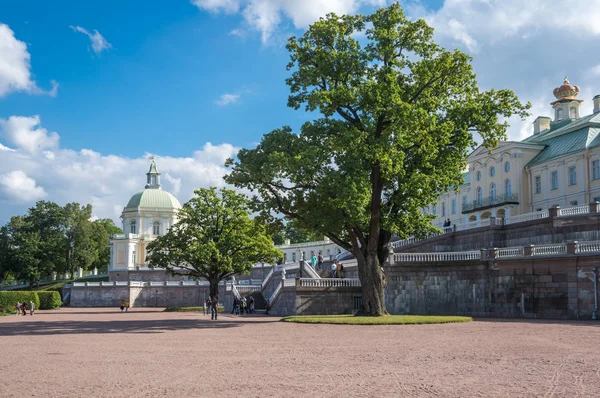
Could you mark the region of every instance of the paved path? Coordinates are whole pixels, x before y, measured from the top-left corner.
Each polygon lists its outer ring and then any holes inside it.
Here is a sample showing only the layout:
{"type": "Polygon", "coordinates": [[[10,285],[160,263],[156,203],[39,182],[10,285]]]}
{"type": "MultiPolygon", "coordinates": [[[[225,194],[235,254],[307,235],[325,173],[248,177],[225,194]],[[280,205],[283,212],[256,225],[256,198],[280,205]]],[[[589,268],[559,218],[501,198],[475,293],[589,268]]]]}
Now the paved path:
{"type": "Polygon", "coordinates": [[[313,397],[542,397],[598,397],[600,389],[600,323],[581,322],[499,321],[484,320],[466,324],[406,326],[357,326],[288,324],[269,317],[238,318],[224,314],[217,322],[197,313],[166,313],[151,309],[133,309],[127,314],[110,309],[62,309],[37,313],[34,317],[0,317],[0,397],[313,397]]]}

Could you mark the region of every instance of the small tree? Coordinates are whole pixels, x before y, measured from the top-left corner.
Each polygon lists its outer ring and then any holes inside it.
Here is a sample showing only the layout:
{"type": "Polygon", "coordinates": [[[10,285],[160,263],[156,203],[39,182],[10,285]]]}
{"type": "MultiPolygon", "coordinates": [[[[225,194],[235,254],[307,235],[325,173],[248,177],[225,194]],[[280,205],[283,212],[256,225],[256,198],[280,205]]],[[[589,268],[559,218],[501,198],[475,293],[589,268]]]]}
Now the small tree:
{"type": "Polygon", "coordinates": [[[245,196],[224,188],[219,191],[214,187],[209,189],[200,189],[195,191],[195,197],[185,204],[178,214],[178,222],[170,228],[166,234],[159,237],[148,245],[148,263],[151,268],[164,268],[170,275],[187,275],[197,278],[204,278],[210,282],[210,296],[218,295],[218,283],[236,274],[247,273],[252,265],[261,262],[272,261],[282,255],[275,247],[270,237],[266,232],[265,225],[250,218],[249,201],[245,196]]]}
{"type": "Polygon", "coordinates": [[[468,151],[476,145],[473,134],[478,133],[485,145],[491,147],[505,137],[507,126],[499,117],[525,116],[528,105],[522,105],[511,90],[480,91],[468,56],[458,50],[448,51],[433,42],[433,29],[422,20],[412,21],[406,18],[399,4],[395,3],[368,16],[338,16],[333,13],[311,25],[301,38],[291,37],[287,46],[292,59],[287,68],[294,70],[287,82],[291,91],[287,104],[295,109],[305,106],[307,111],[321,113],[321,118],[303,125],[299,135],[286,126],[265,135],[256,149],[239,151],[237,161],[228,160],[233,172],[225,180],[236,186],[256,191],[255,207],[266,217],[276,211],[295,221],[299,227],[319,232],[355,255],[361,280],[364,312],[369,315],[385,315],[383,266],[389,255],[388,244],[393,233],[406,238],[409,234],[422,235],[433,229],[422,209],[435,202],[441,193],[461,183],[468,151]]]}

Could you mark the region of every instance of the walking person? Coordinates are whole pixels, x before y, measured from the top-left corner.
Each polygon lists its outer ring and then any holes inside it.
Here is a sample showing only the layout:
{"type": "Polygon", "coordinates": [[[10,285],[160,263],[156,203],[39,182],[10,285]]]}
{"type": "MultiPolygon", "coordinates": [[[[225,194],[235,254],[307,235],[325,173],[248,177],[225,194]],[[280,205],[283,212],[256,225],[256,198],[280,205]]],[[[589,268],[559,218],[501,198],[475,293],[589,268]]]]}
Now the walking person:
{"type": "Polygon", "coordinates": [[[343,270],[344,268],[342,263],[338,261],[337,270],[338,279],[339,278],[343,278],[343,270]]]}
{"type": "Polygon", "coordinates": [[[332,279],[337,277],[337,268],[336,261],[334,261],[331,266],[332,279]]]}
{"type": "Polygon", "coordinates": [[[319,252],[317,259],[317,268],[318,270],[322,270],[323,262],[324,261],[323,257],[322,252],[319,252]]]}
{"type": "Polygon", "coordinates": [[[235,310],[237,309],[239,304],[238,301],[237,297],[234,297],[232,309],[231,314],[235,314],[234,313],[237,315],[239,311],[235,310]]]}
{"type": "Polygon", "coordinates": [[[18,316],[21,315],[21,309],[20,311],[21,305],[20,301],[18,301],[15,306],[16,311],[16,315],[18,316]]]}
{"type": "Polygon", "coordinates": [[[211,311],[212,301],[211,296],[208,296],[208,297],[205,304],[206,306],[207,311],[205,315],[208,315],[211,311]]]}
{"type": "Polygon", "coordinates": [[[214,296],[211,302],[211,320],[217,320],[218,314],[218,295],[216,296],[214,296]]]}
{"type": "Polygon", "coordinates": [[[22,302],[21,305],[21,311],[23,316],[26,316],[27,314],[27,310],[25,302],[22,302]]]}
{"type": "Polygon", "coordinates": [[[249,303],[250,313],[255,313],[254,306],[255,301],[253,296],[250,296],[249,303]]]}
{"type": "Polygon", "coordinates": [[[313,269],[315,269],[317,265],[317,258],[315,254],[313,253],[311,257],[311,265],[313,269]]]}
{"type": "Polygon", "coordinates": [[[30,304],[30,316],[33,316],[35,309],[35,305],[33,301],[31,299],[30,304]]]}

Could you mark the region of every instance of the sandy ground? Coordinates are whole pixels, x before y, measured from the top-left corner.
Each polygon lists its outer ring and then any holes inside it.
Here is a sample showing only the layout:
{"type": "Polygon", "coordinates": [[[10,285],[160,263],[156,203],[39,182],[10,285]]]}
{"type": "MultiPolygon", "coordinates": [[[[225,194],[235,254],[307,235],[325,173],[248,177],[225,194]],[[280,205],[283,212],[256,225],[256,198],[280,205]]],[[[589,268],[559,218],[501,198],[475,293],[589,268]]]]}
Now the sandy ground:
{"type": "Polygon", "coordinates": [[[223,314],[217,322],[197,313],[168,313],[145,309],[133,309],[127,314],[110,309],[61,309],[24,317],[0,317],[0,397],[349,397],[534,397],[598,397],[600,389],[600,323],[486,320],[465,324],[398,326],[301,325],[278,322],[278,318],[258,316],[239,318],[223,314]]]}

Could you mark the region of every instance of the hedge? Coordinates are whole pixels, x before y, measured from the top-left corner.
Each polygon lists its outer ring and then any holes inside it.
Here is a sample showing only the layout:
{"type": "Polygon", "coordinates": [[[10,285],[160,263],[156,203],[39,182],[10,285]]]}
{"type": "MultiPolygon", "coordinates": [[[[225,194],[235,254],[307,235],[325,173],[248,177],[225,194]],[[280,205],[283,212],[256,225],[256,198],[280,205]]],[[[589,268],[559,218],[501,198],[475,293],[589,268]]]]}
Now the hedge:
{"type": "Polygon", "coordinates": [[[0,291],[0,307],[10,308],[14,310],[16,305],[17,301],[21,302],[25,301],[28,308],[30,301],[34,302],[36,308],[40,308],[40,299],[37,292],[25,291],[0,291]]]}
{"type": "Polygon", "coordinates": [[[40,304],[39,309],[43,310],[56,309],[60,307],[62,303],[62,301],[60,293],[56,291],[36,291],[37,295],[39,296],[40,304]]]}

